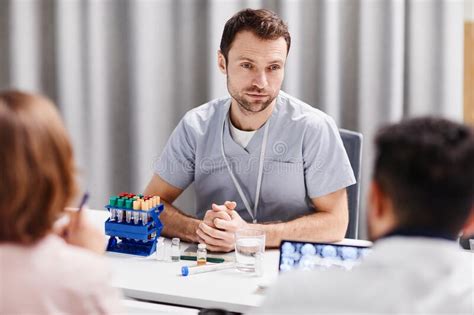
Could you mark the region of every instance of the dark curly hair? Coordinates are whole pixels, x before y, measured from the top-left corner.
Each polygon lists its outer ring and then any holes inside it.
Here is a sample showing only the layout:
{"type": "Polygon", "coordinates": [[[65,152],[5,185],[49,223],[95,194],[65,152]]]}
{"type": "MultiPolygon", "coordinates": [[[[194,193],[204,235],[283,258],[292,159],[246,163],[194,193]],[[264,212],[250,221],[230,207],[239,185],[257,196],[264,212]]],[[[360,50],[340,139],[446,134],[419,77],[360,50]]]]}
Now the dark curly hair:
{"type": "Polygon", "coordinates": [[[374,178],[381,188],[391,199],[394,205],[400,228],[426,229],[436,232],[457,236],[469,214],[474,204],[474,131],[471,127],[440,118],[425,117],[407,120],[397,124],[386,126],[379,131],[375,140],[376,150],[374,178]]]}

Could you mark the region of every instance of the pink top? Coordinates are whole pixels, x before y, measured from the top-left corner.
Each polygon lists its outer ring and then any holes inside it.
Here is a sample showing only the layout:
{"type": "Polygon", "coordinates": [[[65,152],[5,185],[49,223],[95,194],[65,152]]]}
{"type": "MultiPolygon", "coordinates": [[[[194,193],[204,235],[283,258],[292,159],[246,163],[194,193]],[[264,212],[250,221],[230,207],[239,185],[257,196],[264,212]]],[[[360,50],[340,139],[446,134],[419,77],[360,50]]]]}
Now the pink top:
{"type": "Polygon", "coordinates": [[[54,235],[49,235],[33,246],[23,246],[11,243],[0,243],[0,314],[116,314],[122,312],[120,305],[119,293],[109,285],[110,274],[106,268],[105,259],[101,256],[81,248],[66,244],[62,239],[54,235]]]}

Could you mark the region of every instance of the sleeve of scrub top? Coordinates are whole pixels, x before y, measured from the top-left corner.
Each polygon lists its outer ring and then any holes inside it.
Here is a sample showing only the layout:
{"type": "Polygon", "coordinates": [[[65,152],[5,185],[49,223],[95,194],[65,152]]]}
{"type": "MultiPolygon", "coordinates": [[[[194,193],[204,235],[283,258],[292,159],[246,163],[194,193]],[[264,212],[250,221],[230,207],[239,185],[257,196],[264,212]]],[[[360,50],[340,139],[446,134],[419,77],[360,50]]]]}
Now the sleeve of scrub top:
{"type": "Polygon", "coordinates": [[[305,181],[309,197],[314,198],[323,196],[351,185],[356,182],[351,165],[344,147],[337,127],[332,118],[328,117],[317,121],[312,121],[308,124],[303,141],[303,154],[305,181]]]}
{"type": "Polygon", "coordinates": [[[195,164],[195,143],[192,131],[185,118],[183,118],[173,132],[170,137],[159,159],[155,165],[154,172],[171,185],[184,190],[191,184],[194,178],[195,164]]]}

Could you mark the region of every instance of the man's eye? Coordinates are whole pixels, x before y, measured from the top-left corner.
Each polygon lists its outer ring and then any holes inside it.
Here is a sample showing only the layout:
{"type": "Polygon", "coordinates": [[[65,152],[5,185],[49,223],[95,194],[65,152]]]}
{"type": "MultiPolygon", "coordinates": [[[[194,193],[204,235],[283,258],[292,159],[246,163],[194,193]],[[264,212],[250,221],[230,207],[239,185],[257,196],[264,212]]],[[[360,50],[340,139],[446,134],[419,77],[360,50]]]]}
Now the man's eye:
{"type": "Polygon", "coordinates": [[[249,69],[253,68],[251,67],[253,66],[249,63],[245,63],[241,64],[242,68],[249,69]]]}
{"type": "Polygon", "coordinates": [[[268,68],[270,68],[270,70],[275,71],[275,70],[279,70],[280,68],[280,66],[278,65],[272,65],[268,68]]]}

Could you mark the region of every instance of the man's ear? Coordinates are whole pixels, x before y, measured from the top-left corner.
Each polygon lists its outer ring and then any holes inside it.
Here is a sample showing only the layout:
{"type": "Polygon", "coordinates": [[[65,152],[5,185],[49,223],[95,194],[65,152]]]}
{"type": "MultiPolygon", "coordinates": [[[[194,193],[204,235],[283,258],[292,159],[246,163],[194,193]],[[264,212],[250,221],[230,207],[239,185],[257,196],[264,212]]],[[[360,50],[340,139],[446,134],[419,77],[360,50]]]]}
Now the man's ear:
{"type": "Polygon", "coordinates": [[[384,194],[383,194],[379,184],[374,180],[373,179],[370,185],[369,198],[369,216],[373,219],[379,218],[383,213],[384,209],[383,208],[383,204],[384,194]]]}
{"type": "Polygon", "coordinates": [[[377,181],[373,180],[371,184],[369,196],[368,222],[369,236],[371,240],[376,240],[390,232],[396,228],[398,224],[398,220],[395,214],[393,204],[390,198],[377,181]]]}
{"type": "Polygon", "coordinates": [[[218,67],[221,72],[222,73],[226,75],[227,74],[226,65],[226,60],[224,56],[220,50],[217,53],[217,59],[218,67]]]}
{"type": "Polygon", "coordinates": [[[470,214],[463,228],[462,233],[465,236],[469,236],[474,235],[474,204],[471,210],[470,214]]]}

